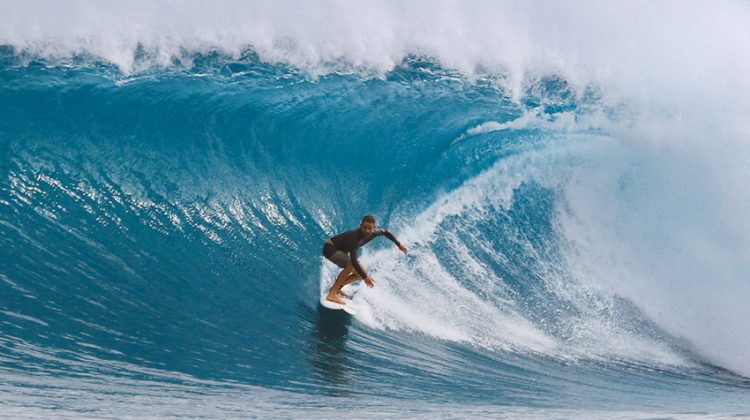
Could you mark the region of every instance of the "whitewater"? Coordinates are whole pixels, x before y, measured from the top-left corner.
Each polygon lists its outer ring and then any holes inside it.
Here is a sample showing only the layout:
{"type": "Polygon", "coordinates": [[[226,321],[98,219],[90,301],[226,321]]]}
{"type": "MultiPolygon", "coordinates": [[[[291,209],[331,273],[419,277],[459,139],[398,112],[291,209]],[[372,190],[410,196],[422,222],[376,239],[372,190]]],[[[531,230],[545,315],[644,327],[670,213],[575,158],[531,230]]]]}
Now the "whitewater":
{"type": "Polygon", "coordinates": [[[65,418],[407,417],[574,418],[714,418],[750,416],[750,186],[750,48],[750,6],[745,2],[628,2],[378,1],[172,2],[16,1],[0,1],[0,304],[0,417],[65,418]],[[351,286],[357,316],[321,309],[317,302],[339,271],[320,255],[324,241],[354,226],[369,212],[410,249],[405,256],[383,238],[368,244],[361,256],[377,287],[351,286]]]}

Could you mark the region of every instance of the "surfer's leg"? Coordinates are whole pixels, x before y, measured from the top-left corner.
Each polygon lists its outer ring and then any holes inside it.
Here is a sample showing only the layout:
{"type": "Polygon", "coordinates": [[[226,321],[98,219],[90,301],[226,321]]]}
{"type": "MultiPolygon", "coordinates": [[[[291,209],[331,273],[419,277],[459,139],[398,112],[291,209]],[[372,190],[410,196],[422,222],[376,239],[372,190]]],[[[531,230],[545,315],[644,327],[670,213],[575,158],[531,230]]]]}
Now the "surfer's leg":
{"type": "Polygon", "coordinates": [[[342,304],[346,303],[339,297],[340,290],[352,269],[351,261],[349,255],[341,251],[335,251],[329,255],[325,255],[327,259],[339,266],[342,270],[337,277],[334,283],[331,287],[326,297],[327,300],[342,304]]]}
{"type": "Polygon", "coordinates": [[[362,280],[361,276],[360,276],[355,272],[353,272],[348,275],[344,280],[341,285],[341,287],[353,283],[357,281],[362,280]]]}
{"type": "MultiPolygon", "coordinates": [[[[363,279],[355,271],[353,266],[350,261],[345,268],[341,272],[337,277],[326,298],[331,301],[338,303],[345,303],[337,296],[343,292],[341,292],[341,288],[346,285],[350,284],[354,282],[363,279]]],[[[347,295],[344,293],[345,297],[347,295]]]]}
{"type": "Polygon", "coordinates": [[[356,272],[350,272],[348,275],[341,288],[339,289],[338,294],[344,297],[349,298],[349,295],[345,292],[343,290],[343,286],[350,284],[356,281],[358,281],[362,279],[356,272]]]}
{"type": "Polygon", "coordinates": [[[346,268],[340,272],[340,273],[337,277],[334,283],[331,287],[326,297],[327,300],[342,304],[346,303],[338,296],[340,290],[348,276],[348,272],[346,268]]]}

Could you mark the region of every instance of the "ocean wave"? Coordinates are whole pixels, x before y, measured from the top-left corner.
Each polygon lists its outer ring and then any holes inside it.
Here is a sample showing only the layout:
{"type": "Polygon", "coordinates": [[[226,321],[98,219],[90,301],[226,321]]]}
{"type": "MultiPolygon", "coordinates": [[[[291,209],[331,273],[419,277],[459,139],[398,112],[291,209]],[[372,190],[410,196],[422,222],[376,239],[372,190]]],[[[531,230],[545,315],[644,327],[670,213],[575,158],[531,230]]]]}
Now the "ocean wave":
{"type": "MultiPolygon", "coordinates": [[[[314,395],[338,392],[343,387],[375,390],[384,397],[420,399],[449,395],[456,401],[546,407],[571,407],[560,401],[583,392],[598,394],[585,405],[611,408],[613,400],[661,408],[743,406],[732,398],[745,392],[750,339],[745,332],[748,247],[746,165],[736,158],[746,151],[747,128],[739,118],[748,103],[734,71],[748,64],[730,42],[714,61],[697,65],[665,47],[679,37],[700,53],[713,49],[720,36],[710,31],[697,38],[681,22],[663,34],[658,18],[676,6],[619,5],[620,17],[591,4],[583,11],[543,2],[544,8],[478,2],[467,7],[449,2],[443,12],[385,2],[356,8],[340,3],[298,6],[296,14],[279,14],[275,5],[220,3],[212,8],[124,3],[123,22],[115,21],[112,8],[76,1],[66,11],[33,1],[28,9],[12,3],[1,19],[19,18],[2,26],[0,72],[0,243],[2,368],[17,373],[40,371],[55,377],[119,374],[137,369],[314,395]],[[328,318],[315,304],[337,272],[319,254],[324,239],[356,224],[364,213],[373,213],[411,249],[406,257],[378,241],[367,247],[362,259],[379,282],[375,289],[354,288],[360,311],[354,319],[328,318]],[[653,42],[637,53],[623,46],[628,22],[648,10],[655,12],[641,37],[653,42]],[[739,61],[720,81],[711,77],[731,58],[739,61]],[[433,37],[425,35],[432,26],[449,29],[433,37]],[[713,393],[732,392],[713,402],[704,396],[713,393]],[[658,385],[685,386],[679,395],[658,385]],[[615,36],[609,44],[591,33],[615,36]]],[[[743,33],[744,5],[728,2],[714,9],[691,3],[680,11],[701,28],[726,17],[728,33],[743,33]]]]}

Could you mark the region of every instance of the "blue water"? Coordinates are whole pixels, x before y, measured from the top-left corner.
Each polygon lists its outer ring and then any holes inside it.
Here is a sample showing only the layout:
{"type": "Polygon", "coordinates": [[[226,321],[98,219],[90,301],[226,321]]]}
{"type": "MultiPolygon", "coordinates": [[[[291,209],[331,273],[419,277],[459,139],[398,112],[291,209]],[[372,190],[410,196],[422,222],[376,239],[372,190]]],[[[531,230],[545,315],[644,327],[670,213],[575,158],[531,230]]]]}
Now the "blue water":
{"type": "MultiPolygon", "coordinates": [[[[470,79],[428,58],[409,56],[382,77],[358,73],[309,74],[287,65],[266,63],[250,51],[233,60],[219,53],[195,54],[192,64],[124,73],[111,64],[84,56],[65,64],[25,57],[6,47],[0,59],[0,367],[4,395],[0,410],[11,416],[123,416],[129,408],[132,415],[229,417],[268,414],[325,417],[345,408],[358,416],[389,415],[429,416],[446,412],[478,416],[603,416],[621,413],[730,413],[750,415],[750,381],[669,328],[632,298],[582,277],[564,227],[576,171],[618,151],[619,138],[598,126],[568,129],[554,123],[569,118],[579,122],[595,112],[617,122],[621,111],[604,103],[595,88],[577,95],[565,79],[552,74],[534,81],[515,99],[490,76],[470,79]],[[361,257],[377,281],[376,289],[353,286],[357,317],[318,308],[318,298],[337,273],[320,255],[324,240],[355,225],[369,212],[411,249],[403,256],[386,239],[370,243],[361,257]],[[531,114],[541,123],[506,125],[531,114]]],[[[619,184],[626,199],[632,192],[623,176],[619,184]]]]}

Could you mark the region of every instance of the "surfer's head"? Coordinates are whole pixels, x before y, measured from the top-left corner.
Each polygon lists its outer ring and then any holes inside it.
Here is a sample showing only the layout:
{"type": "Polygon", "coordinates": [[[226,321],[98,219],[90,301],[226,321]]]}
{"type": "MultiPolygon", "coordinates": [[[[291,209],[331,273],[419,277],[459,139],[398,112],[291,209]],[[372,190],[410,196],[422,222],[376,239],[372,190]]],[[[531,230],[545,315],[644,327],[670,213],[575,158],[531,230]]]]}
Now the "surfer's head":
{"type": "Polygon", "coordinates": [[[361,222],[360,226],[360,230],[366,235],[370,235],[375,232],[376,226],[376,219],[371,215],[369,214],[364,216],[361,222]]]}

